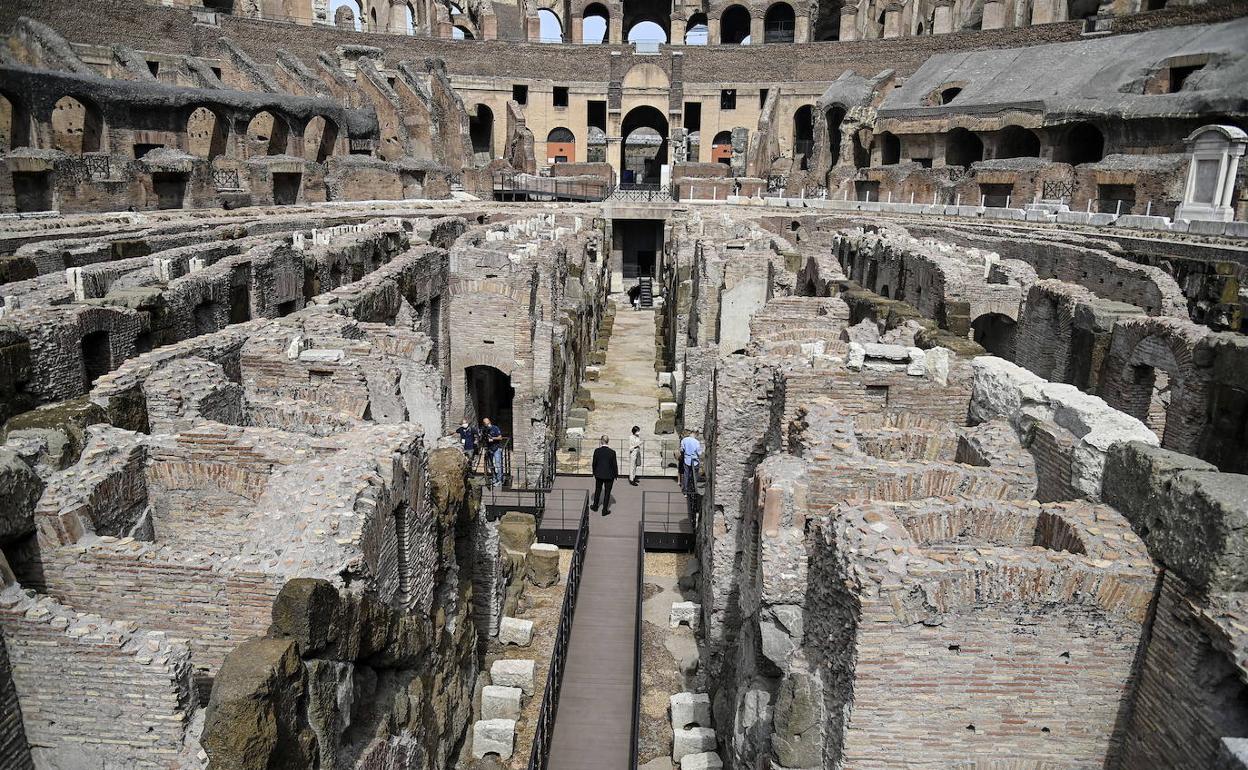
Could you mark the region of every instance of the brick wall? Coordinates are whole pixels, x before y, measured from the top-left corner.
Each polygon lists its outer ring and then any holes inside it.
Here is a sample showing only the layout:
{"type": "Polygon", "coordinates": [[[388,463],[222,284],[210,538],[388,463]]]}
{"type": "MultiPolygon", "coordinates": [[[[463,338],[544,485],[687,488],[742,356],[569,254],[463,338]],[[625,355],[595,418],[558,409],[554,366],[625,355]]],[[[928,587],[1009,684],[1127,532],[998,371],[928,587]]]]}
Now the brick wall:
{"type": "Polygon", "coordinates": [[[1112,766],[1121,770],[1139,767],[1212,767],[1223,736],[1248,737],[1248,704],[1243,669],[1227,659],[1224,642],[1211,630],[1208,615],[1190,587],[1175,573],[1167,571],[1162,579],[1150,637],[1140,670],[1138,691],[1121,758],[1112,766]]]}
{"type": "Polygon", "coordinates": [[[0,757],[5,757],[6,766],[16,770],[34,770],[23,725],[23,718],[13,680],[13,674],[3,633],[0,629],[0,757]]]}
{"type": "Polygon", "coordinates": [[[29,599],[15,586],[0,594],[0,612],[27,735],[37,766],[85,767],[102,763],[135,768],[192,768],[200,766],[193,753],[183,754],[183,742],[195,708],[186,646],[161,632],[74,611],[49,598],[29,599]]]}

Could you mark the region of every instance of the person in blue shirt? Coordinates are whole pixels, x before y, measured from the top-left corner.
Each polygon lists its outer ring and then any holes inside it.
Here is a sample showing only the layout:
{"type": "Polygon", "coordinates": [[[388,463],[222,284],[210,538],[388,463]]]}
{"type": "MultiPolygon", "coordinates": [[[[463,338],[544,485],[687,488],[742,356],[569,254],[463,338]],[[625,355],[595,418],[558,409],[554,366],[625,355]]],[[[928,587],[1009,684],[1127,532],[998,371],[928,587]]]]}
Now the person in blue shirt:
{"type": "Polygon", "coordinates": [[[680,447],[681,463],[680,472],[682,483],[682,488],[687,495],[696,490],[696,476],[699,470],[701,462],[702,447],[697,437],[698,432],[692,429],[681,442],[680,447]]]}
{"type": "Polygon", "coordinates": [[[504,446],[503,435],[500,427],[494,424],[490,418],[482,418],[482,435],[485,445],[485,450],[492,466],[488,469],[491,475],[490,486],[501,486],[503,479],[503,452],[504,446]]]}

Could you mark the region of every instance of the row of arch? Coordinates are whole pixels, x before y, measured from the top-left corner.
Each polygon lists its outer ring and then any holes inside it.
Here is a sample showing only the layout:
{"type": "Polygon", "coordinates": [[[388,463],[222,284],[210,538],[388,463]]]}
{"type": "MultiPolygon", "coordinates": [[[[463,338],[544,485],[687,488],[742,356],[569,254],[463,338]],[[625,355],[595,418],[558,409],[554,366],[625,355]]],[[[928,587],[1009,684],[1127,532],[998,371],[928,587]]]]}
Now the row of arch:
{"type": "MultiPolygon", "coordinates": [[[[867,167],[875,156],[880,166],[901,163],[901,139],[888,131],[875,133],[869,147],[863,147],[855,135],[851,143],[852,158],[842,158],[844,138],[841,126],[847,113],[843,107],[835,105],[826,114],[827,139],[832,167],[850,159],[856,167],[867,167]]],[[[1105,154],[1105,138],[1101,130],[1091,123],[1082,122],[1067,127],[1059,133],[1060,140],[1052,145],[1052,161],[1074,165],[1101,161],[1105,154]]],[[[994,146],[993,157],[998,159],[1042,157],[1042,139],[1035,131],[1016,125],[1009,125],[993,134],[994,146]]],[[[985,143],[981,134],[956,126],[943,134],[944,165],[967,167],[976,162],[985,160],[985,143]]],[[[800,147],[802,134],[810,124],[801,109],[794,117],[795,144],[800,147]]]]}
{"type": "MultiPolygon", "coordinates": [[[[61,97],[53,106],[47,131],[41,132],[33,116],[15,96],[0,92],[0,151],[39,146],[75,155],[103,152],[120,153],[123,148],[111,147],[105,119],[100,108],[89,99],[70,96],[61,97]]],[[[335,121],[325,115],[315,115],[302,124],[274,110],[260,110],[249,117],[245,125],[240,119],[235,130],[240,139],[239,154],[243,157],[294,154],[296,131],[302,136],[302,156],[308,161],[323,162],[336,153],[339,146],[340,130],[335,121]]],[[[208,159],[230,154],[231,124],[227,117],[207,106],[196,106],[186,113],[184,138],[173,142],[174,148],[208,159]]],[[[137,158],[162,144],[134,144],[130,149],[137,158]]]]}
{"type": "MultiPolygon", "coordinates": [[[[656,2],[642,2],[630,7],[623,20],[622,40],[632,43],[671,43],[670,11],[656,2]]],[[[753,18],[747,6],[735,4],[725,8],[716,18],[719,22],[718,45],[748,45],[753,42],[751,33],[753,18]]],[[[776,0],[764,11],[763,26],[766,43],[795,42],[796,16],[793,6],[784,0],[776,0]]],[[[611,42],[611,13],[604,4],[595,2],[586,6],[580,16],[581,43],[598,44],[611,42]]],[[[559,13],[548,7],[538,9],[541,42],[568,43],[564,22],[559,13]]],[[[696,12],[687,19],[683,45],[711,45],[710,19],[705,12],[696,12]]]]}

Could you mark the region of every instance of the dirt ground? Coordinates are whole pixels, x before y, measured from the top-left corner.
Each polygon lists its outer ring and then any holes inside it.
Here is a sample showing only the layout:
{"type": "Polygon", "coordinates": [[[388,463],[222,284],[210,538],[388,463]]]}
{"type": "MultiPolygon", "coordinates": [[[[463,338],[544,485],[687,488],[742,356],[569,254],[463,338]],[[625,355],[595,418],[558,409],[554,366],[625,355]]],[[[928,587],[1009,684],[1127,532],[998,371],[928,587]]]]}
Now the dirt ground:
{"type": "Polygon", "coordinates": [[[662,553],[647,553],[645,559],[645,573],[643,583],[642,672],[641,721],[639,733],[639,764],[670,757],[673,736],[668,713],[669,697],[686,689],[685,679],[680,670],[679,661],[682,656],[696,655],[696,642],[689,628],[669,629],[668,620],[672,602],[694,600],[693,594],[684,597],[677,587],[677,580],[689,558],[688,554],[662,553]]]}

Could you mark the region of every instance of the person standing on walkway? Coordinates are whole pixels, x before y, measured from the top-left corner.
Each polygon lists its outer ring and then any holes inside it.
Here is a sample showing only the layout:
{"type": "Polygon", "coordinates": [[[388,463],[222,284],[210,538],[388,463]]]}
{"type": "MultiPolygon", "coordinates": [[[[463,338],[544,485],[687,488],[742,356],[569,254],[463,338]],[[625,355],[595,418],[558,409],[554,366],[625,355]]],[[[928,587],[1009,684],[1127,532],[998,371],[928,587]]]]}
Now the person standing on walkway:
{"type": "Polygon", "coordinates": [[[599,507],[600,499],[603,507],[602,516],[609,515],[610,509],[613,484],[618,475],[618,468],[616,452],[609,447],[609,437],[602,436],[600,446],[595,450],[592,460],[592,469],[595,480],[595,489],[591,509],[596,512],[599,507]]]}
{"type": "Polygon", "coordinates": [[[629,483],[634,486],[638,486],[637,476],[640,470],[642,463],[642,447],[643,443],[640,434],[640,426],[633,426],[631,430],[629,453],[629,483]]]}
{"type": "Polygon", "coordinates": [[[503,435],[500,427],[494,424],[490,418],[482,418],[483,427],[482,434],[485,444],[485,450],[492,466],[486,469],[490,472],[490,486],[501,486],[503,479],[503,450],[504,446],[503,435]]]}
{"type": "Polygon", "coordinates": [[[474,463],[477,444],[477,431],[468,419],[464,419],[460,427],[456,429],[456,433],[459,437],[462,449],[468,462],[470,470],[474,463]]]}
{"type": "Polygon", "coordinates": [[[687,495],[696,493],[696,480],[701,464],[702,447],[697,437],[699,432],[695,429],[690,431],[680,443],[682,491],[687,495]]]}

